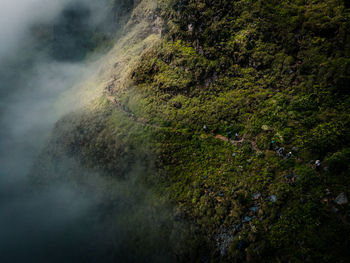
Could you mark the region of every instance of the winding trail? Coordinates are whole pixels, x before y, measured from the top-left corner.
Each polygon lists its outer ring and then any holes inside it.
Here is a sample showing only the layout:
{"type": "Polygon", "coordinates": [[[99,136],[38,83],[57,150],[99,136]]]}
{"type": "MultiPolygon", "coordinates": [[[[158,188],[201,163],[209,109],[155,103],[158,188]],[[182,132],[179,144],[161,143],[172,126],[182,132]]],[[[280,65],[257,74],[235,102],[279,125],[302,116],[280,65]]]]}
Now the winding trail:
{"type": "MultiPolygon", "coordinates": [[[[219,134],[215,136],[216,139],[228,142],[236,146],[237,146],[241,143],[247,140],[246,139],[244,136],[239,140],[233,140],[226,137],[220,134],[219,134]]],[[[258,147],[255,141],[250,141],[252,147],[255,151],[260,152],[262,151],[258,148],[258,147]]]]}
{"type": "Polygon", "coordinates": [[[144,126],[147,126],[152,127],[157,129],[161,129],[163,127],[157,126],[159,125],[151,124],[147,119],[136,117],[134,113],[125,109],[121,103],[117,101],[115,97],[105,92],[105,95],[106,99],[113,103],[118,109],[118,110],[122,112],[135,122],[140,124],[144,126]]]}
{"type": "MultiPolygon", "coordinates": [[[[134,113],[126,109],[121,103],[117,101],[115,96],[113,96],[107,91],[105,91],[105,98],[109,101],[114,105],[115,105],[118,110],[122,112],[126,115],[133,121],[141,125],[151,127],[157,129],[164,129],[167,127],[161,127],[161,126],[150,123],[150,121],[144,118],[142,118],[136,117],[134,113]]],[[[226,137],[220,134],[214,135],[216,134],[210,134],[210,136],[215,138],[215,139],[223,141],[228,142],[237,147],[238,146],[245,141],[249,141],[244,136],[239,140],[233,140],[226,137]]],[[[342,214],[338,214],[338,218],[343,224],[350,225],[350,224],[342,214]]],[[[250,140],[251,147],[257,152],[262,152],[258,147],[256,142],[250,140]]],[[[180,131],[178,130],[172,127],[172,130],[176,131],[180,131]]],[[[327,186],[325,182],[324,181],[325,187],[327,186]]],[[[299,159],[298,157],[297,160],[299,159]]],[[[328,199],[327,202],[329,201],[328,199]]]]}
{"type": "MultiPolygon", "coordinates": [[[[127,110],[120,102],[116,100],[116,97],[111,95],[108,91],[105,91],[105,98],[118,108],[118,110],[129,116],[130,119],[135,122],[140,124],[144,126],[152,127],[156,129],[165,129],[165,127],[161,127],[161,126],[150,123],[150,121],[144,118],[140,118],[136,116],[133,112],[127,110]]],[[[244,136],[239,140],[232,140],[220,134],[215,135],[213,134],[210,136],[212,136],[216,139],[223,141],[228,142],[236,146],[238,146],[238,145],[246,140],[244,136]]],[[[256,142],[252,141],[250,141],[252,147],[255,151],[260,152],[262,151],[257,147],[257,146],[256,142]]],[[[177,130],[173,128],[173,130],[177,131],[179,130],[177,130]]]]}

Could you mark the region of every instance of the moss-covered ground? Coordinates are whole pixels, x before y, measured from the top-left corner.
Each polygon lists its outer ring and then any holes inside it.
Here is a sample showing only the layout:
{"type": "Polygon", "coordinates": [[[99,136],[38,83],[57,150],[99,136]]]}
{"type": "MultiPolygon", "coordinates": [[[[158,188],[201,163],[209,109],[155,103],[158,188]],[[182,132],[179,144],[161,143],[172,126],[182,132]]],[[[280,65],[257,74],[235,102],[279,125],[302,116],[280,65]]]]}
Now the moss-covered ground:
{"type": "Polygon", "coordinates": [[[165,6],[165,0],[153,14],[163,20],[162,37],[136,59],[128,70],[128,85],[111,85],[108,92],[136,116],[129,117],[105,97],[98,101],[93,113],[73,125],[76,129],[62,132],[67,136],[64,151],[70,150],[85,162],[114,175],[128,168],[128,160],[136,158],[154,166],[158,173],[145,173],[145,183],[152,186],[160,196],[165,196],[178,206],[183,216],[195,225],[196,237],[191,245],[198,253],[190,262],[348,262],[350,258],[350,203],[339,204],[334,200],[342,193],[350,198],[349,162],[350,158],[350,98],[349,94],[350,72],[350,11],[348,1],[330,0],[279,1],[275,0],[173,0],[165,6]],[[233,138],[237,132],[238,142],[233,143],[215,138],[216,134],[233,138]],[[136,117],[151,125],[135,121],[136,117]],[[315,165],[318,159],[321,166],[315,165]]]}
{"type": "Polygon", "coordinates": [[[299,262],[346,262],[349,258],[349,204],[339,205],[333,200],[342,192],[349,197],[350,117],[349,111],[350,35],[350,10],[345,2],[336,0],[318,1],[216,1],[188,0],[184,1],[174,1],[161,13],[164,20],[164,40],[158,45],[144,53],[132,74],[135,86],[121,96],[121,100],[128,104],[135,113],[169,129],[158,131],[163,146],[160,159],[165,188],[171,199],[176,200],[189,218],[199,225],[210,243],[215,244],[211,260],[299,262]],[[244,138],[243,142],[235,145],[215,139],[213,135],[220,134],[225,135],[230,132],[244,138]],[[284,151],[280,157],[275,151],[282,147],[284,151]],[[315,167],[315,160],[320,160],[321,166],[315,167]],[[222,259],[215,254],[220,252],[225,255],[222,259]],[[202,129],[205,124],[209,130],[202,129]]]}

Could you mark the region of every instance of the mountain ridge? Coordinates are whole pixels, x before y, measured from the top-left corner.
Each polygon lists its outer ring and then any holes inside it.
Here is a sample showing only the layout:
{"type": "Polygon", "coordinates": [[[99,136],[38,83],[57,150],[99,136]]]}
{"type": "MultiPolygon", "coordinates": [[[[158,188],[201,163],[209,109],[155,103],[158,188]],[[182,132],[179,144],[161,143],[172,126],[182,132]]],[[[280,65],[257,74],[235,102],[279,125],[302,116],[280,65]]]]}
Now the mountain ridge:
{"type": "MultiPolygon", "coordinates": [[[[61,152],[70,152],[84,166],[104,171],[105,175],[123,178],[123,172],[131,168],[136,158],[157,168],[139,180],[155,191],[155,196],[169,200],[177,206],[181,218],[190,222],[196,234],[181,261],[188,262],[346,262],[349,257],[349,204],[336,201],[340,195],[349,196],[350,125],[349,121],[350,29],[350,11],[345,1],[335,0],[309,1],[206,1],[202,0],[164,1],[142,0],[135,8],[122,36],[102,60],[100,69],[90,84],[80,84],[79,93],[85,96],[88,85],[94,90],[94,95],[81,114],[68,116],[65,121],[70,128],[66,131],[58,123],[51,146],[58,144],[61,152]],[[134,119],[145,119],[155,127],[139,125],[134,119]],[[124,106],[130,114],[123,114],[115,107],[115,103],[124,106]],[[228,140],[217,140],[216,135],[228,140]]],[[[56,149],[49,146],[38,163],[47,163],[47,159],[56,149]]]]}

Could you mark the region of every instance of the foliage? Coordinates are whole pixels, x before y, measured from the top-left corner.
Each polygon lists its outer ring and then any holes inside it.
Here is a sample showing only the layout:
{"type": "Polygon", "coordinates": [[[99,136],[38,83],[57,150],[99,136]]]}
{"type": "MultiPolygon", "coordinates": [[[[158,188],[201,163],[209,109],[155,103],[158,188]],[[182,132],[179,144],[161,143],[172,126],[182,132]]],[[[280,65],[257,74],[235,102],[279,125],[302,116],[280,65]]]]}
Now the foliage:
{"type": "MultiPolygon", "coordinates": [[[[140,127],[135,131],[131,126],[132,120],[124,120],[124,124],[119,123],[119,116],[107,105],[101,105],[101,112],[110,110],[110,115],[103,117],[101,130],[86,137],[72,139],[71,146],[78,144],[79,153],[91,163],[109,167],[107,173],[119,169],[119,156],[116,152],[118,141],[132,152],[147,153],[151,150],[157,157],[158,175],[148,177],[148,183],[177,204],[188,219],[201,229],[198,234],[210,249],[203,254],[207,261],[216,262],[346,262],[349,257],[349,204],[337,205],[333,200],[343,191],[349,198],[349,172],[350,114],[349,80],[350,66],[350,10],[345,1],[336,0],[302,1],[252,0],[171,0],[166,6],[163,0],[161,14],[164,24],[162,42],[145,50],[132,67],[130,78],[134,83],[126,89],[113,94],[134,113],[155,127],[140,127]],[[225,228],[232,238],[223,256],[218,256],[220,244],[217,238],[225,228]],[[239,134],[241,141],[234,144],[215,138],[216,134],[226,136],[229,131],[239,134]],[[276,150],[285,147],[284,157],[277,156],[276,150]],[[321,160],[321,168],[315,168],[315,160],[321,160]],[[292,157],[286,158],[286,152],[292,152],[292,157]],[[207,125],[208,131],[203,130],[203,125],[207,125]]],[[[82,125],[98,127],[95,116],[82,125]]],[[[197,249],[198,243],[192,245],[197,249]]]]}
{"type": "MultiPolygon", "coordinates": [[[[161,167],[165,168],[168,191],[172,199],[179,201],[189,217],[213,236],[220,227],[239,223],[252,205],[251,194],[261,191],[263,199],[257,202],[260,209],[256,220],[246,226],[236,235],[226,259],[252,258],[256,260],[315,261],[343,260],[348,256],[345,248],[349,240],[342,243],[340,229],[348,233],[349,229],[330,212],[332,204],[325,192],[331,191],[333,198],[340,191],[347,191],[348,181],[341,176],[348,167],[349,156],[342,150],[349,146],[350,139],[348,82],[350,54],[349,35],[350,16],[342,1],[335,0],[315,1],[224,1],[185,0],[172,2],[163,12],[165,39],[161,45],[144,53],[135,69],[132,77],[137,85],[126,97],[144,106],[139,113],[150,119],[161,122],[165,119],[170,127],[187,128],[186,132],[167,133],[163,140],[164,144],[161,167]],[[238,148],[225,142],[220,142],[202,131],[203,124],[207,126],[212,134],[225,134],[229,131],[237,132],[246,139],[238,148]],[[291,159],[280,158],[268,148],[271,140],[286,148],[286,153],[296,147],[291,159]],[[238,236],[249,241],[249,246],[244,255],[236,249],[238,236]],[[324,170],[315,172],[309,162],[320,158],[324,170]],[[270,204],[268,200],[271,193],[278,197],[276,204],[270,204]],[[250,142],[256,142],[260,149],[252,148],[250,142]],[[297,179],[285,179],[288,174],[297,179]],[[320,228],[325,232],[320,237],[320,228]],[[334,241],[334,245],[329,245],[330,240],[334,241]],[[319,203],[326,198],[327,203],[319,203]]],[[[346,214],[349,207],[341,207],[341,214],[346,214]]]]}

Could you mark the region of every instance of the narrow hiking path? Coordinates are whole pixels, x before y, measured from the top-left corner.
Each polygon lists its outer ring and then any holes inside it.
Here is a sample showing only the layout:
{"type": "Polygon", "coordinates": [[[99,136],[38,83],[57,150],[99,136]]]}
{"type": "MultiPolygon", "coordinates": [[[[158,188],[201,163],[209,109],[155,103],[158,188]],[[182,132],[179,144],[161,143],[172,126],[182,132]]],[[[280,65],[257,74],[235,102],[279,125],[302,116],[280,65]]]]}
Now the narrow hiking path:
{"type": "Polygon", "coordinates": [[[118,108],[118,110],[122,112],[135,122],[140,124],[144,126],[147,126],[152,127],[157,129],[161,129],[163,127],[157,126],[159,125],[151,124],[148,119],[136,117],[134,113],[126,109],[125,106],[115,99],[117,98],[105,92],[105,95],[106,99],[110,101],[114,105],[118,108]]]}
{"type": "MultiPolygon", "coordinates": [[[[226,137],[222,135],[219,134],[215,136],[216,139],[228,142],[236,146],[237,146],[241,143],[245,141],[247,140],[245,139],[247,138],[243,137],[239,140],[233,140],[226,137]]],[[[258,147],[255,141],[250,141],[252,147],[255,151],[260,152],[262,151],[258,148],[258,147]]]]}
{"type": "MultiPolygon", "coordinates": [[[[161,127],[161,126],[150,123],[150,121],[144,118],[140,118],[136,116],[133,112],[128,110],[121,102],[117,101],[115,96],[113,96],[107,91],[104,92],[106,99],[116,106],[118,110],[129,116],[130,119],[135,122],[144,126],[152,127],[156,129],[164,129],[167,127],[161,127]]],[[[220,134],[215,135],[214,134],[210,135],[214,137],[214,138],[219,140],[228,142],[236,146],[245,141],[246,139],[247,138],[243,137],[239,140],[232,140],[220,134]]],[[[250,141],[252,147],[255,151],[260,152],[262,151],[257,147],[257,145],[255,141],[254,141],[250,141]]],[[[178,130],[172,127],[172,130],[176,131],[180,131],[178,130]]]]}

